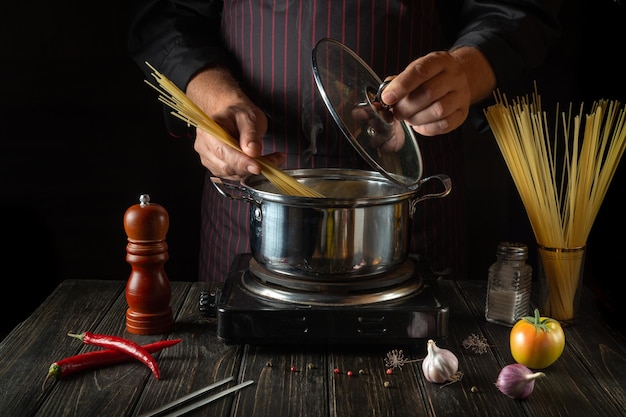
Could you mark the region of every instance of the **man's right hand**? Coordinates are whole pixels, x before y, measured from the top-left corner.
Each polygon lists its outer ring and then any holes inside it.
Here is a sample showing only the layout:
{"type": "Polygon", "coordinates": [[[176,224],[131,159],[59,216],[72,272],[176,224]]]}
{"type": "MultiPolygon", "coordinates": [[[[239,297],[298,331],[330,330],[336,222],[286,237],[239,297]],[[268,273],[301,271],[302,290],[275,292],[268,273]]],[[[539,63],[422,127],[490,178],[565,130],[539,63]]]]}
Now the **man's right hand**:
{"type": "MultiPolygon", "coordinates": [[[[202,164],[215,176],[225,179],[238,180],[252,174],[257,175],[261,173],[261,166],[254,158],[260,156],[262,151],[262,139],[267,130],[267,119],[263,111],[255,105],[243,92],[234,78],[227,70],[220,68],[208,68],[195,75],[190,81],[186,90],[187,96],[203,110],[211,119],[222,127],[240,147],[242,152],[232,148],[219,138],[198,128],[196,134],[194,148],[199,155],[202,164]]],[[[285,156],[280,153],[266,155],[268,160],[278,166],[284,163],[285,156]]]]}

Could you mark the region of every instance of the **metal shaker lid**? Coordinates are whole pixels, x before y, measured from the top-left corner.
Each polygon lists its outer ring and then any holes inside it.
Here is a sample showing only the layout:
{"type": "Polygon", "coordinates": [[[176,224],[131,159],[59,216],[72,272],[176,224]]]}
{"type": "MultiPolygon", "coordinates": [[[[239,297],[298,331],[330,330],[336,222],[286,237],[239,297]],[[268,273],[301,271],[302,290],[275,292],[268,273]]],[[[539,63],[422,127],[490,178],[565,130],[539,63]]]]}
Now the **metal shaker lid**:
{"type": "Polygon", "coordinates": [[[380,101],[380,94],[385,85],[369,66],[353,51],[336,40],[326,38],[319,41],[313,50],[312,63],[315,82],[326,106],[342,132],[360,154],[372,167],[391,180],[408,188],[417,188],[423,172],[422,156],[413,131],[405,122],[395,119],[388,106],[380,101]]]}

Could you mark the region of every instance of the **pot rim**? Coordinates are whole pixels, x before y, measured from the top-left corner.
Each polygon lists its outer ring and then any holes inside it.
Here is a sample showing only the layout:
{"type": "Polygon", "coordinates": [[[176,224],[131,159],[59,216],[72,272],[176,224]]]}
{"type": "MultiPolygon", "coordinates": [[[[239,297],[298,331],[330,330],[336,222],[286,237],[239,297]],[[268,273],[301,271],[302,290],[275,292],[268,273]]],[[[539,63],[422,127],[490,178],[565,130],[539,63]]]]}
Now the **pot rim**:
{"type": "Polygon", "coordinates": [[[249,176],[240,181],[241,186],[250,194],[250,198],[259,203],[263,201],[282,203],[290,206],[334,208],[372,206],[394,203],[414,197],[421,183],[411,190],[392,181],[382,174],[374,171],[345,168],[306,168],[304,169],[287,169],[283,171],[297,180],[306,179],[322,179],[326,181],[340,180],[369,181],[378,182],[398,192],[382,195],[352,198],[340,197],[323,197],[325,198],[286,195],[276,191],[261,190],[257,188],[259,184],[269,184],[269,180],[262,175],[249,176]]]}

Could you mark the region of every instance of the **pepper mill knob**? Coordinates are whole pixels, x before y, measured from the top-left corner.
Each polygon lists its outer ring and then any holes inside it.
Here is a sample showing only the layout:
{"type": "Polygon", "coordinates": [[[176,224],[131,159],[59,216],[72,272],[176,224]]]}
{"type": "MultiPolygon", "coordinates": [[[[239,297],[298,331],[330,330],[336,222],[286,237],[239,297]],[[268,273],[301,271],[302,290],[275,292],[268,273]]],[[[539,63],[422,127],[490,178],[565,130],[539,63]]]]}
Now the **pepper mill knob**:
{"type": "Polygon", "coordinates": [[[126,286],[126,299],[129,307],[126,312],[126,330],[131,333],[145,335],[166,333],[172,328],[173,322],[172,310],[170,306],[171,292],[170,283],[164,268],[164,264],[169,258],[167,244],[165,240],[169,226],[169,217],[167,211],[161,206],[150,202],[150,197],[146,194],[142,194],[139,199],[139,203],[128,208],[124,216],[124,228],[128,238],[126,261],[133,267],[126,286]]]}

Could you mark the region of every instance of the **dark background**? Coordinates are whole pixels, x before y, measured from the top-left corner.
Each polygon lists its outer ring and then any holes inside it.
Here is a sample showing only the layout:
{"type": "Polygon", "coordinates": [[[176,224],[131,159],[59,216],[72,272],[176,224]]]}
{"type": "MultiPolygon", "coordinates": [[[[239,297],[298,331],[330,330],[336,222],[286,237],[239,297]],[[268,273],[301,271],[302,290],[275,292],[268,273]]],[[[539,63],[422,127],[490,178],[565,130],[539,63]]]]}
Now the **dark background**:
{"type": "MultiPolygon", "coordinates": [[[[143,83],[144,75],[125,53],[125,9],[117,2],[38,2],[9,2],[0,29],[1,49],[0,56],[0,213],[3,224],[1,262],[3,297],[1,336],[26,317],[63,279],[127,279],[131,268],[125,260],[126,237],[122,219],[127,208],[137,203],[140,194],[150,194],[152,202],[164,205],[171,219],[167,240],[170,258],[165,265],[170,280],[196,280],[197,268],[200,193],[203,186],[203,172],[190,139],[174,139],[167,134],[155,92],[143,83]]],[[[568,1],[562,16],[566,31],[544,70],[536,75],[544,103],[590,102],[602,98],[626,101],[626,88],[620,59],[623,52],[624,4],[609,0],[568,1]]],[[[528,243],[534,267],[534,241],[526,216],[491,135],[476,135],[465,143],[470,202],[467,214],[470,221],[471,279],[484,279],[499,240],[520,240],[528,243]]],[[[618,243],[626,230],[625,220],[618,199],[624,184],[624,168],[620,166],[590,237],[586,263],[589,273],[584,277],[610,315],[617,315],[617,289],[622,251],[618,243]]]]}

